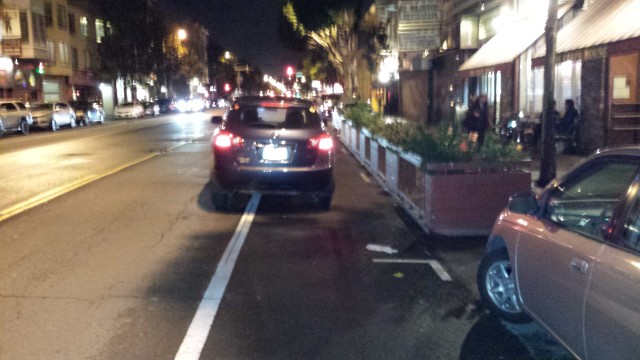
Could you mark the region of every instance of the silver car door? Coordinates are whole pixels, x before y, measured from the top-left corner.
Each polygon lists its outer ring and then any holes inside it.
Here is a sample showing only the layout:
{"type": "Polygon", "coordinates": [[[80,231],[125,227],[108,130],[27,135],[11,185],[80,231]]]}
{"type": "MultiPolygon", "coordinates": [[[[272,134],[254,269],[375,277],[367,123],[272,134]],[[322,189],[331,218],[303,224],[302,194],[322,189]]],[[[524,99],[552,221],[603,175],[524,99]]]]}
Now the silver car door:
{"type": "Polygon", "coordinates": [[[596,259],[587,297],[585,303],[585,339],[587,359],[637,359],[640,355],[640,286],[640,197],[637,187],[630,192],[635,195],[629,210],[623,215],[619,231],[612,239],[612,243],[604,248],[602,252],[596,259]]]}
{"type": "Polygon", "coordinates": [[[593,267],[593,260],[603,248],[603,227],[607,226],[638,169],[638,162],[621,159],[603,160],[589,164],[573,174],[565,181],[547,194],[542,215],[527,225],[528,231],[522,233],[518,241],[516,253],[516,273],[523,304],[526,310],[559,338],[577,357],[584,358],[584,301],[593,267]]]}

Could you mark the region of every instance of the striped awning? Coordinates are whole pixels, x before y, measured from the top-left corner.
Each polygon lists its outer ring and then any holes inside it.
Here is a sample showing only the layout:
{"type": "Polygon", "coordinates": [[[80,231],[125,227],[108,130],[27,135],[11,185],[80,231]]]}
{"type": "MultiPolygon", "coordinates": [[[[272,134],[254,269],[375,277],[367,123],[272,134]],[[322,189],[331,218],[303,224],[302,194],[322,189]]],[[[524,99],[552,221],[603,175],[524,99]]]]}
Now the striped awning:
{"type": "MultiPolygon", "coordinates": [[[[629,39],[640,37],[640,0],[599,0],[592,3],[557,33],[556,52],[559,54],[629,39]]],[[[534,58],[544,57],[547,49],[543,46],[534,54],[534,58]]]]}
{"type": "MultiPolygon", "coordinates": [[[[534,18],[525,18],[511,24],[506,28],[501,30],[466,61],[462,65],[458,70],[463,71],[490,67],[502,64],[511,63],[526,50],[534,44],[544,33],[546,19],[543,17],[536,17],[534,18]]],[[[562,17],[574,6],[574,2],[571,1],[560,6],[558,13],[558,18],[562,17]]]]}

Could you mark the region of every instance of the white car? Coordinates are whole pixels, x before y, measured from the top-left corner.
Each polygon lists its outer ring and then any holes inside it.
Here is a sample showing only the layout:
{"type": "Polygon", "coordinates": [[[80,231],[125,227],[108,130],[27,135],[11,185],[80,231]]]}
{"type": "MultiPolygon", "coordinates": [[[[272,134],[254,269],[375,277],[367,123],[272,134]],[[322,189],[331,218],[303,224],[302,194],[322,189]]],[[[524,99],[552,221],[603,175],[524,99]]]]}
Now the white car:
{"type": "Polygon", "coordinates": [[[52,131],[57,131],[60,126],[68,126],[72,128],[76,126],[76,118],[75,113],[68,103],[57,102],[55,103],[40,103],[31,105],[31,112],[33,120],[32,126],[44,129],[49,129],[52,131]]]}
{"type": "Polygon", "coordinates": [[[140,118],[144,116],[144,109],[142,105],[143,104],[131,102],[127,102],[116,106],[115,109],[115,116],[118,118],[140,118]]]}

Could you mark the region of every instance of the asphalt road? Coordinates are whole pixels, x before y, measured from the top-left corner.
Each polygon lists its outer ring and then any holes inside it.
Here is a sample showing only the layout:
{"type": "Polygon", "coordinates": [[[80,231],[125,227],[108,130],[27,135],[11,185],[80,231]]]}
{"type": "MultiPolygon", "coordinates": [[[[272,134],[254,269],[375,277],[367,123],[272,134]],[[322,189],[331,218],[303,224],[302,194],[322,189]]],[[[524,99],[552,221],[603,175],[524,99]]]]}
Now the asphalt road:
{"type": "Polygon", "coordinates": [[[571,358],[535,324],[523,326],[507,325],[485,314],[477,305],[475,271],[485,239],[426,236],[338,143],[335,196],[331,212],[315,210],[311,199],[261,196],[235,196],[230,211],[218,212],[210,202],[210,114],[175,115],[143,120],[112,121],[107,124],[25,136],[10,136],[0,139],[0,273],[0,359],[478,359],[560,359],[571,358]],[[392,255],[382,250],[398,250],[392,255]]]}

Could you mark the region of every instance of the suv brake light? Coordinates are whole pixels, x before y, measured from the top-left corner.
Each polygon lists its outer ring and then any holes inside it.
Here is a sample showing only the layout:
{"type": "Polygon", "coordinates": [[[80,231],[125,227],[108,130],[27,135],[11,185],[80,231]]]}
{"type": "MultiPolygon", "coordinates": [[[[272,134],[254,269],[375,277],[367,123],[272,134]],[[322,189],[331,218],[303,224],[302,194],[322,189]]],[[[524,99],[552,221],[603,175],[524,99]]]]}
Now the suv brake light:
{"type": "Polygon", "coordinates": [[[310,139],[308,145],[309,148],[316,148],[320,150],[327,151],[333,149],[333,140],[331,136],[327,134],[326,134],[321,135],[321,136],[310,139]]]}
{"type": "Polygon", "coordinates": [[[214,141],[214,145],[219,148],[239,147],[244,145],[244,140],[242,137],[236,136],[229,132],[225,131],[221,131],[215,135],[214,141]]]}

